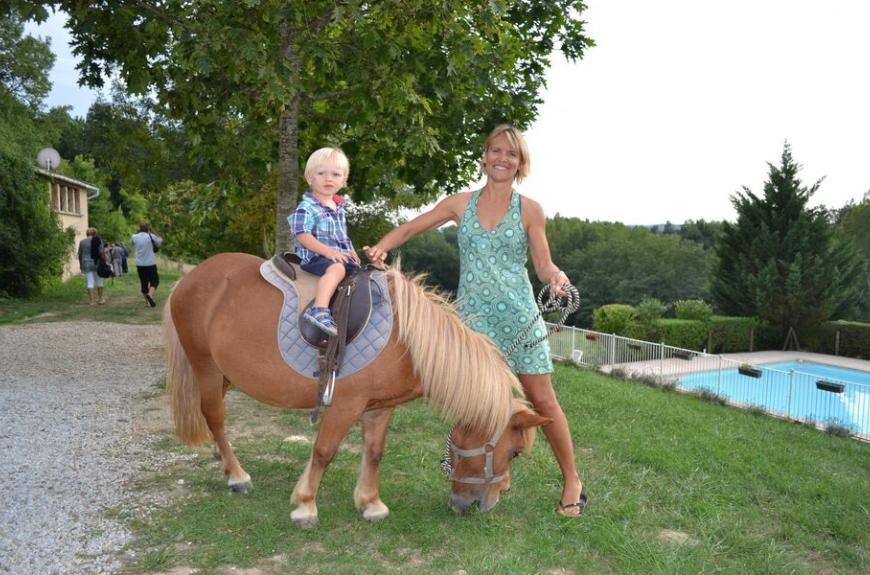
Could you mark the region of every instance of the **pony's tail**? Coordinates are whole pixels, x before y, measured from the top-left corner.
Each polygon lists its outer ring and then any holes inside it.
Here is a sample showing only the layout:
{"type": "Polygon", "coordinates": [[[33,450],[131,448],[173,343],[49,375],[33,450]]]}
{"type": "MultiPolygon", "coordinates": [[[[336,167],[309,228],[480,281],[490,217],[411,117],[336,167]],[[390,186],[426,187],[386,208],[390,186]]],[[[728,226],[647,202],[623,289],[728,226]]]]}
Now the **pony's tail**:
{"type": "Polygon", "coordinates": [[[171,293],[164,306],[163,325],[166,347],[166,383],[171,403],[172,412],[177,434],[181,442],[187,445],[200,445],[212,441],[212,436],[201,410],[201,400],[200,391],[190,362],[179,339],[171,314],[171,293]]]}

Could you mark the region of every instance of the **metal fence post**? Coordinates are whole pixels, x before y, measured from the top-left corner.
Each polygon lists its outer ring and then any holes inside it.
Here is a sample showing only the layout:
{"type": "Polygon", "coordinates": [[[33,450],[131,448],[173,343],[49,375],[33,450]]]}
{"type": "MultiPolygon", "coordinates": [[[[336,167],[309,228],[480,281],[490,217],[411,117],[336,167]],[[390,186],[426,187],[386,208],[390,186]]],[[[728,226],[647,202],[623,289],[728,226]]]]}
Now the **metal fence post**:
{"type": "Polygon", "coordinates": [[[720,395],[721,385],[722,369],[723,359],[722,355],[719,355],[719,364],[717,376],[717,388],[716,392],[717,396],[720,395]]]}
{"type": "Polygon", "coordinates": [[[572,326],[571,329],[571,352],[570,356],[573,361],[574,356],[574,352],[576,349],[576,328],[572,326]]]}
{"type": "Polygon", "coordinates": [[[788,395],[787,412],[787,416],[791,419],[791,411],[792,395],[793,387],[794,369],[789,370],[789,388],[788,395]]]}
{"type": "Polygon", "coordinates": [[[660,372],[659,374],[660,380],[663,376],[663,369],[665,350],[665,345],[663,341],[659,343],[660,351],[660,372]]]}

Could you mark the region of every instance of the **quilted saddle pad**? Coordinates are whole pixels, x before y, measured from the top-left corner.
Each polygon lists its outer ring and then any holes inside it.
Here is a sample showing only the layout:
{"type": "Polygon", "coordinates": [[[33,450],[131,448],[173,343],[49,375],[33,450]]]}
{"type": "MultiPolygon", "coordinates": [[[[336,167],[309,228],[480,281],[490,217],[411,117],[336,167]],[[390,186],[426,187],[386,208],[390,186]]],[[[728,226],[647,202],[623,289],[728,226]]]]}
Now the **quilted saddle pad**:
{"type": "MultiPolygon", "coordinates": [[[[277,341],[280,352],[287,365],[302,376],[316,379],[319,375],[318,360],[318,350],[303,339],[299,330],[300,314],[300,305],[305,305],[312,296],[311,281],[300,281],[301,286],[287,278],[271,264],[270,260],[266,260],[260,267],[260,273],[266,281],[282,292],[284,298],[277,329],[277,341]]],[[[371,274],[372,309],[369,321],[361,333],[346,345],[344,361],[337,375],[337,379],[349,376],[363,369],[382,352],[391,335],[393,318],[392,308],[386,276],[381,271],[371,274]]],[[[311,275],[298,269],[299,274],[311,275]]],[[[316,286],[316,276],[311,276],[316,286]]]]}

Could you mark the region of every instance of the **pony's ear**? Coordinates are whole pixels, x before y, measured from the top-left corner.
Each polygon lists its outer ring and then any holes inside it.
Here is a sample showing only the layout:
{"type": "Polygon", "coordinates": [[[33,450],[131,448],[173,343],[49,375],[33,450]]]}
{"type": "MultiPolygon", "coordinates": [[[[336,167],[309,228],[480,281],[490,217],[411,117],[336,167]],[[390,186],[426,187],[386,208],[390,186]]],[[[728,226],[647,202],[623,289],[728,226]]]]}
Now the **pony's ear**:
{"type": "Polygon", "coordinates": [[[541,416],[531,411],[522,410],[513,415],[512,424],[516,429],[524,429],[539,426],[547,425],[554,420],[551,418],[541,416]]]}

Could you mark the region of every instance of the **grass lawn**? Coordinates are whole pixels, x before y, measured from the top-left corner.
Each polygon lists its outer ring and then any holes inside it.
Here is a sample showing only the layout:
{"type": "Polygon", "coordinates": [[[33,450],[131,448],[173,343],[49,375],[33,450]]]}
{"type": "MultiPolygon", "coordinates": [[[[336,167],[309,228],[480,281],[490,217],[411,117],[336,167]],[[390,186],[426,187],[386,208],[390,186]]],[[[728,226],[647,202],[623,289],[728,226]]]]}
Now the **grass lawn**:
{"type": "Polygon", "coordinates": [[[51,321],[101,321],[121,323],[147,324],[160,322],[162,306],[172,286],[181,275],[179,271],[159,268],[160,284],[157,294],[158,308],[146,308],[141,292],[135,265],[130,265],[130,274],[117,278],[105,280],[105,289],[106,305],[88,306],[85,278],[81,275],[76,275],[66,282],[47,287],[40,295],[26,299],[0,299],[0,324],[19,323],[30,321],[46,322],[51,321]]]}
{"type": "MultiPolygon", "coordinates": [[[[393,419],[381,472],[381,493],[392,514],[382,523],[366,524],[353,508],[352,493],[359,466],[360,431],[354,430],[326,474],[319,493],[320,524],[312,531],[291,527],[289,495],[309,456],[311,432],[307,412],[288,412],[261,405],[234,390],[227,395],[230,435],[242,464],[252,476],[255,490],[244,496],[229,495],[224,477],[208,451],[183,448],[168,431],[160,446],[174,462],[167,469],[137,479],[132,487],[142,491],[167,489],[180,494],[170,509],[158,510],[132,526],[135,537],[127,556],[127,573],[181,573],[192,567],[202,574],[356,573],[540,574],[864,574],[870,572],[870,445],[777,419],[560,365],[553,379],[572,428],[579,467],[591,501],[581,519],[562,518],[553,511],[560,493],[558,470],[542,435],[532,453],[515,462],[512,489],[492,512],[456,516],[446,507],[449,488],[438,465],[448,426],[422,401],[398,408],[393,419]]],[[[144,307],[135,273],[107,284],[107,306],[89,306],[81,275],[31,300],[0,300],[0,323],[72,320],[159,323],[161,310],[144,307]]],[[[160,308],[180,272],[161,269],[160,308]]],[[[130,510],[116,509],[119,518],[130,510]]]]}
{"type": "MultiPolygon", "coordinates": [[[[255,490],[244,496],[230,495],[219,467],[205,450],[142,482],[141,488],[179,488],[184,494],[172,509],[158,512],[136,527],[136,561],[130,572],[166,572],[175,567],[193,567],[200,573],[227,573],[248,568],[247,573],[357,573],[580,574],[816,573],[863,574],[870,570],[870,445],[767,417],[561,365],[555,375],[556,388],[572,426],[578,465],[591,499],[585,515],[579,520],[560,517],[553,510],[559,495],[558,470],[541,433],[533,453],[516,461],[512,488],[492,512],[455,516],[447,507],[448,487],[438,466],[447,427],[423,401],[400,407],[393,419],[381,476],[382,496],[392,513],[383,523],[367,524],[354,511],[351,495],[359,465],[359,431],[352,434],[326,474],[319,495],[320,525],[312,530],[294,530],[289,519],[291,490],[309,455],[307,413],[283,411],[261,405],[235,391],[228,395],[230,432],[240,460],[252,476],[255,490]]],[[[191,453],[168,435],[162,449],[176,453],[191,453]]]]}

